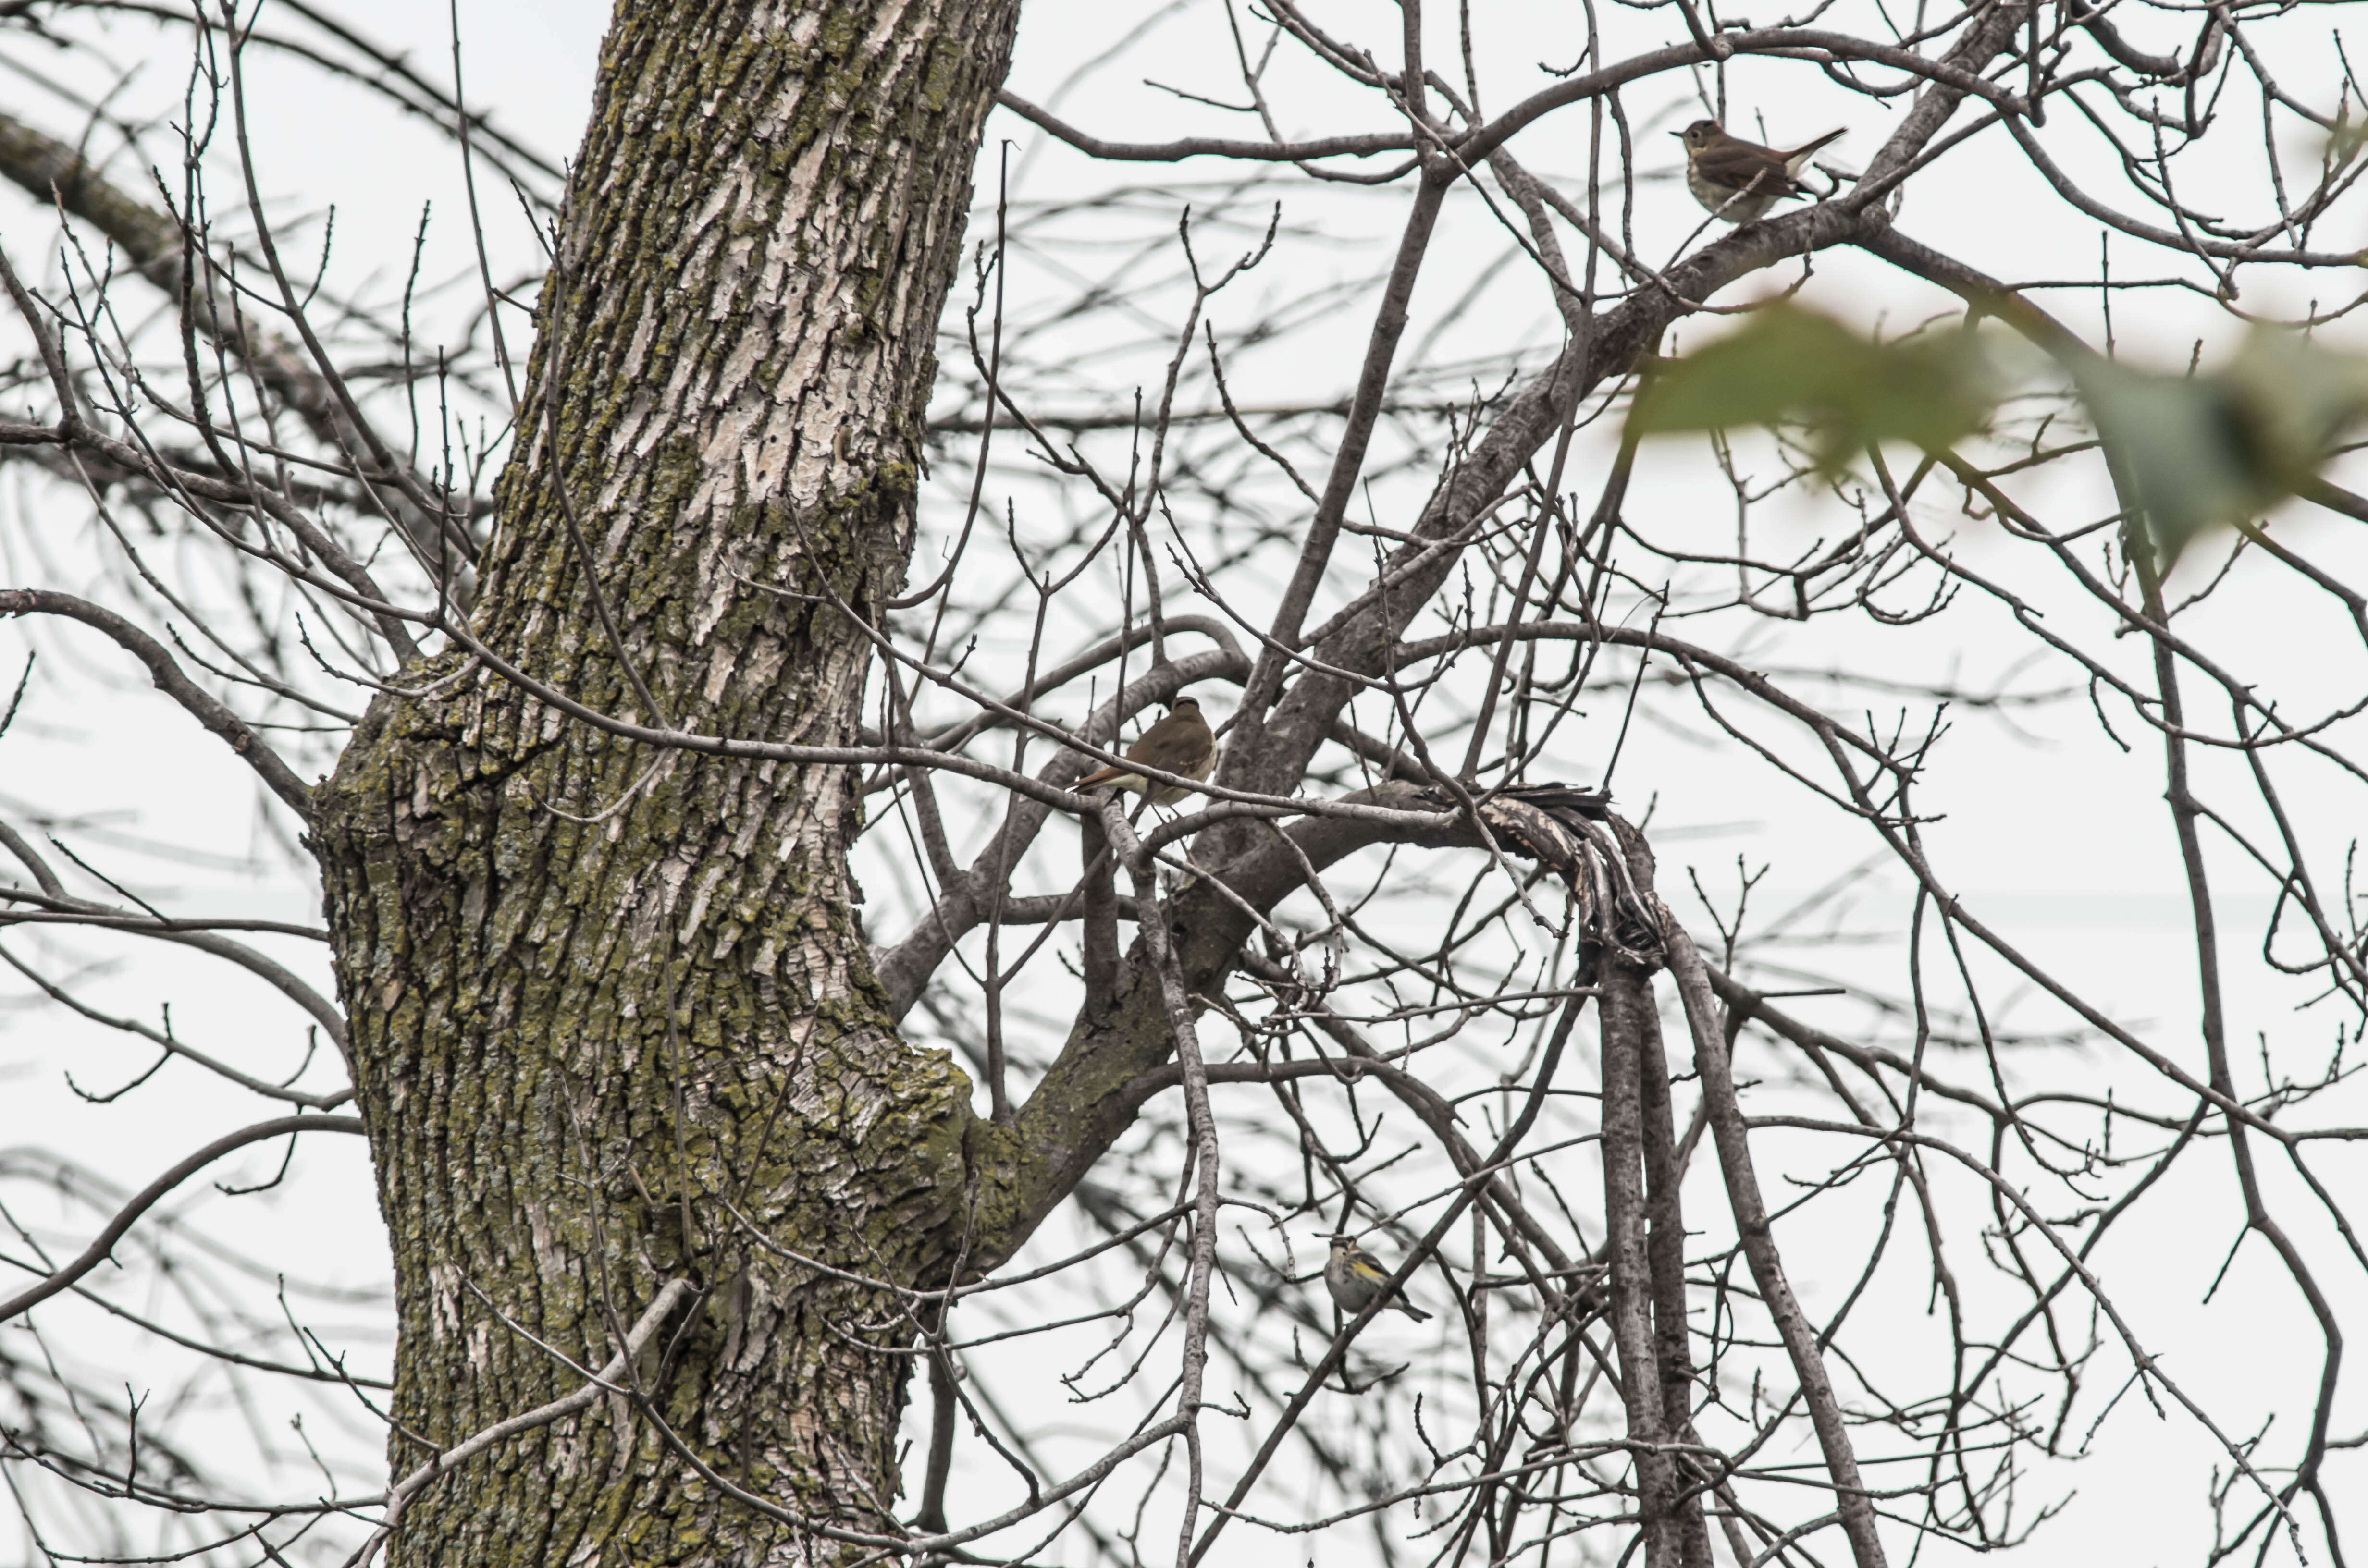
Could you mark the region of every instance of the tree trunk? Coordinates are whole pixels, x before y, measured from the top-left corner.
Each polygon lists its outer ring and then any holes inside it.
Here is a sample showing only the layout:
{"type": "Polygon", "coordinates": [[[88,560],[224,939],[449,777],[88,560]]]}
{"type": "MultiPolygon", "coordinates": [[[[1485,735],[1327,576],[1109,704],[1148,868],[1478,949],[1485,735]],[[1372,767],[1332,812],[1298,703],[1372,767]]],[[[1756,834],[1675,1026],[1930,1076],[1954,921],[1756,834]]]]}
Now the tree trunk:
{"type": "MultiPolygon", "coordinates": [[[[314,828],[360,1096],[393,1249],[400,1309],[394,1469],[582,1384],[562,1357],[598,1367],[668,1278],[700,1287],[635,1370],[658,1421],[623,1397],[519,1437],[437,1482],[404,1517],[393,1556],[415,1563],[765,1563],[836,1559],[850,1549],[728,1496],[727,1480],[824,1528],[878,1532],[889,1520],[912,1324],[897,1294],[804,1266],[785,1252],[899,1284],[944,1278],[963,1234],[969,1084],[941,1053],[905,1046],[871,975],[845,856],[862,808],[851,770],[659,753],[575,722],[477,663],[449,653],[402,677],[421,697],[381,696],[317,798],[314,828]]],[[[1018,0],[622,0],[573,184],[472,630],[499,656],[601,710],[713,734],[809,744],[851,744],[871,655],[861,627],[903,582],[938,319],[958,260],[977,141],[1008,57],[1018,0]],[[570,518],[597,562],[597,600],[570,518]]]]}

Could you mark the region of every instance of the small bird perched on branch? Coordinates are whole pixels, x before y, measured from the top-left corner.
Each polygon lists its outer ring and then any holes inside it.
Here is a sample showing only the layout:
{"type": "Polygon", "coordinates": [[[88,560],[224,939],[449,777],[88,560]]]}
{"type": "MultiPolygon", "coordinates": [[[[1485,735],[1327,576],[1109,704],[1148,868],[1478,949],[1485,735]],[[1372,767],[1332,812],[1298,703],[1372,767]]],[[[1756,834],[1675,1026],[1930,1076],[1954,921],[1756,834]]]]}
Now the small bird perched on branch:
{"type": "MultiPolygon", "coordinates": [[[[1123,753],[1129,761],[1198,780],[1208,778],[1216,753],[1215,739],[1193,696],[1178,696],[1168,713],[1152,725],[1123,753]]],[[[1075,788],[1083,790],[1114,783],[1121,789],[1149,794],[1154,804],[1172,805],[1191,791],[1185,786],[1146,779],[1145,774],[1121,767],[1108,767],[1080,779],[1075,788]]]]}
{"type": "Polygon", "coordinates": [[[1729,135],[1715,120],[1702,119],[1675,133],[1686,148],[1688,188],[1702,206],[1719,219],[1739,225],[1759,221],[1778,199],[1810,194],[1795,178],[1813,153],[1846,133],[1839,129],[1787,152],[1772,149],[1729,135]]]}
{"type": "MultiPolygon", "coordinates": [[[[1343,1312],[1352,1314],[1362,1312],[1389,1278],[1389,1272],[1366,1253],[1346,1233],[1329,1235],[1331,1249],[1325,1272],[1326,1284],[1332,1298],[1343,1312]]],[[[1420,1323],[1432,1315],[1414,1306],[1395,1291],[1388,1305],[1420,1323]]]]}

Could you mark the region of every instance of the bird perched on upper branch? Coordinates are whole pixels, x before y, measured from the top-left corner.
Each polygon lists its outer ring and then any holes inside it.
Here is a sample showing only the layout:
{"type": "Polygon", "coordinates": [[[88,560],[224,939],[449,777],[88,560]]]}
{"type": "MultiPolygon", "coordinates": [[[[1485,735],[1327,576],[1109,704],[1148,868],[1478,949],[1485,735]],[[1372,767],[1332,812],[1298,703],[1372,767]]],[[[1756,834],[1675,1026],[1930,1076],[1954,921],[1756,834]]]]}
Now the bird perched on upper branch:
{"type": "MultiPolygon", "coordinates": [[[[1331,1249],[1325,1272],[1326,1284],[1332,1298],[1343,1312],[1352,1314],[1362,1312],[1388,1279],[1391,1273],[1362,1250],[1346,1233],[1329,1235],[1331,1249]]],[[[1395,1291],[1388,1305],[1420,1323],[1432,1315],[1414,1306],[1395,1291]]]]}
{"type": "MultiPolygon", "coordinates": [[[[1215,738],[1193,696],[1178,696],[1168,713],[1152,725],[1123,753],[1129,761],[1198,780],[1208,778],[1216,754],[1215,738]]],[[[1145,774],[1121,767],[1104,767],[1078,781],[1076,789],[1082,790],[1115,783],[1121,789],[1149,794],[1154,804],[1171,805],[1190,793],[1187,786],[1146,779],[1145,774]]]]}
{"type": "Polygon", "coordinates": [[[1846,133],[1839,129],[1787,152],[1772,149],[1729,135],[1715,120],[1702,119],[1675,133],[1687,149],[1687,186],[1699,203],[1716,217],[1737,225],[1757,222],[1780,199],[1810,194],[1795,178],[1813,153],[1846,133]]]}

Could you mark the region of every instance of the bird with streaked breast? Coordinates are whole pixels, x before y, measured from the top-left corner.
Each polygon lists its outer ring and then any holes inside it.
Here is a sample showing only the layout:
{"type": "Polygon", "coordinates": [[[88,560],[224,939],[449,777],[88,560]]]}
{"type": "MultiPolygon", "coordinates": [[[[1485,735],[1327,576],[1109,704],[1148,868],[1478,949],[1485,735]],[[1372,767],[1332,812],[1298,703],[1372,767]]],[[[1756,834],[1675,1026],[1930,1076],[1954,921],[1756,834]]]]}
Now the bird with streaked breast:
{"type": "Polygon", "coordinates": [[[1846,133],[1839,129],[1791,150],[1772,149],[1729,135],[1715,120],[1700,119],[1676,134],[1686,148],[1688,188],[1701,205],[1713,216],[1739,226],[1759,220],[1778,199],[1811,194],[1795,177],[1814,153],[1846,133]]]}
{"type": "MultiPolygon", "coordinates": [[[[1330,1296],[1343,1312],[1353,1314],[1363,1312],[1391,1275],[1347,1233],[1329,1234],[1330,1251],[1324,1277],[1330,1296]]],[[[1431,1314],[1409,1303],[1400,1292],[1394,1292],[1386,1305],[1419,1322],[1428,1321],[1431,1314]]]]}
{"type": "MultiPolygon", "coordinates": [[[[1215,738],[1193,696],[1177,697],[1168,713],[1145,731],[1123,754],[1131,762],[1197,780],[1207,778],[1216,754],[1215,738]]],[[[1078,781],[1075,788],[1080,791],[1115,783],[1121,790],[1147,794],[1154,804],[1171,805],[1191,793],[1188,786],[1147,779],[1144,773],[1122,767],[1107,767],[1078,781]]]]}

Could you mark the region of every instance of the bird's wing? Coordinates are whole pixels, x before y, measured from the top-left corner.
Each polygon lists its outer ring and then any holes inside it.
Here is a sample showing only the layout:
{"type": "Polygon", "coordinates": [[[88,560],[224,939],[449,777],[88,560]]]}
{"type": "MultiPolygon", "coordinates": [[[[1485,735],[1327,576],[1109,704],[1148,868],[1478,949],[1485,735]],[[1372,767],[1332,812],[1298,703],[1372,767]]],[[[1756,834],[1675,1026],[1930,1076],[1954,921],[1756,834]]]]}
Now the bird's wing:
{"type": "Polygon", "coordinates": [[[1710,183],[1731,189],[1764,193],[1790,193],[1793,186],[1784,165],[1770,151],[1746,144],[1737,144],[1703,151],[1696,155],[1695,171],[1710,183]]]}

